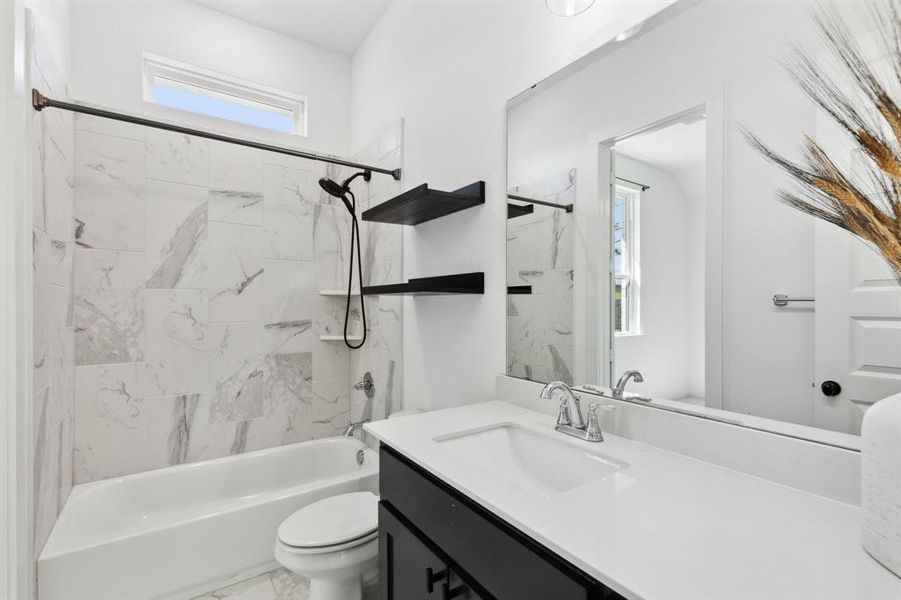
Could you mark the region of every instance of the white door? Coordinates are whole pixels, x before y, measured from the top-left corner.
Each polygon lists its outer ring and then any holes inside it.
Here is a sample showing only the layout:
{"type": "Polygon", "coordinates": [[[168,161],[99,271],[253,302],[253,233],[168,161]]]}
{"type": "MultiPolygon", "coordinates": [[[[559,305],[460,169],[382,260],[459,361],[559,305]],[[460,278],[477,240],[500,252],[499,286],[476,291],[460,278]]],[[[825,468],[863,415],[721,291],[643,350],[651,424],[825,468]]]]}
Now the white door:
{"type": "Polygon", "coordinates": [[[816,290],[815,331],[816,341],[814,426],[858,434],[863,412],[867,406],[892,394],[901,392],[901,289],[882,257],[851,234],[825,223],[818,223],[816,233],[816,290]],[[829,396],[821,390],[824,382],[835,381],[841,386],[841,394],[829,396]]]}
{"type": "MultiPolygon", "coordinates": [[[[815,376],[814,426],[858,434],[862,416],[868,406],[890,395],[901,392],[901,286],[894,278],[891,270],[879,254],[850,233],[818,220],[815,232],[815,275],[816,279],[815,332],[815,376]],[[822,392],[821,385],[829,380],[840,384],[842,392],[832,397],[822,392]]],[[[839,163],[862,181],[866,181],[862,167],[864,160],[859,149],[848,143],[847,136],[822,114],[817,117],[816,138],[839,163]]],[[[892,56],[874,54],[866,57],[880,73],[892,64],[892,56]]],[[[878,45],[864,43],[865,52],[873,52],[878,45]]]]}

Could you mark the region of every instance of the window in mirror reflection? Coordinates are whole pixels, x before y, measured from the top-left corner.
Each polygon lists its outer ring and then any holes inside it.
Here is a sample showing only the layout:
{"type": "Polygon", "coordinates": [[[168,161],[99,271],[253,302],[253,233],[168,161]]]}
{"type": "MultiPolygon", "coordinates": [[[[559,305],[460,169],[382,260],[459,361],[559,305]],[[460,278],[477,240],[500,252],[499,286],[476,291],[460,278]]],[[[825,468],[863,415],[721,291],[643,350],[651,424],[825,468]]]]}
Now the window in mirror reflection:
{"type": "Polygon", "coordinates": [[[638,243],[637,243],[640,191],[616,185],[614,209],[614,270],[615,276],[614,311],[615,333],[619,335],[634,335],[640,333],[638,304],[640,287],[639,282],[638,243]]]}

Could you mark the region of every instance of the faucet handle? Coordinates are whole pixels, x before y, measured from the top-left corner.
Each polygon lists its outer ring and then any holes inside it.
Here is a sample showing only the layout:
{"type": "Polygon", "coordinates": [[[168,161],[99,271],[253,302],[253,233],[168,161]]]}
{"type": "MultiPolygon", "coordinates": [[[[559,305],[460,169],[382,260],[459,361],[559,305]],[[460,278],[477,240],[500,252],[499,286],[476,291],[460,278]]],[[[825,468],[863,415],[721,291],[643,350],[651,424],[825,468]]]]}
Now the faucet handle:
{"type": "Polygon", "coordinates": [[[564,399],[559,406],[559,410],[557,420],[557,426],[572,426],[572,421],[568,405],[565,399],[564,399]]]}
{"type": "Polygon", "coordinates": [[[600,442],[604,440],[599,421],[599,417],[598,413],[601,408],[601,403],[590,403],[588,410],[588,423],[586,433],[586,440],[594,442],[600,442]]]}

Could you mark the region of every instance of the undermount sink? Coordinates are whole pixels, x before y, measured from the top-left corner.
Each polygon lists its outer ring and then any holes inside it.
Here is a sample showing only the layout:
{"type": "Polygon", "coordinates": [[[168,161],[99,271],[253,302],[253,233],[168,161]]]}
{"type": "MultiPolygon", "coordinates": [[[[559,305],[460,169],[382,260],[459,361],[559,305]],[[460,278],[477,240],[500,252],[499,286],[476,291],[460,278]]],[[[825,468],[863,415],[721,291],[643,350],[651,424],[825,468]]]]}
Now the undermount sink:
{"type": "Polygon", "coordinates": [[[581,449],[576,445],[557,440],[550,436],[512,424],[500,424],[491,427],[445,435],[434,439],[448,450],[477,464],[522,487],[548,494],[564,492],[587,483],[609,476],[627,467],[627,463],[607,456],[581,449]]]}

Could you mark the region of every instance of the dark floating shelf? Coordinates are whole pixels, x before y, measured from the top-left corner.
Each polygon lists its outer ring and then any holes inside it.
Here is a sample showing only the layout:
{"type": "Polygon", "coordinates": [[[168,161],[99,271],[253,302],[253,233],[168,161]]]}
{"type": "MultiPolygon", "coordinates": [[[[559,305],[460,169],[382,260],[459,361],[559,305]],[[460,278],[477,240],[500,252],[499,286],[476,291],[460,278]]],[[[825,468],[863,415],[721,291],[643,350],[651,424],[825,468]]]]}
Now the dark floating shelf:
{"type": "Polygon", "coordinates": [[[530,204],[524,206],[520,205],[512,204],[508,203],[508,209],[507,218],[511,219],[533,213],[534,211],[534,205],[530,204]]]}
{"type": "Polygon", "coordinates": [[[518,286],[507,286],[507,295],[523,295],[532,294],[532,285],[520,285],[518,286]]]}
{"type": "Polygon", "coordinates": [[[363,212],[361,218],[365,221],[409,225],[416,225],[485,203],[485,185],[482,180],[451,192],[447,192],[430,189],[427,184],[423,184],[363,212]]]}
{"type": "Polygon", "coordinates": [[[384,295],[395,294],[418,295],[467,294],[484,294],[484,273],[480,272],[410,279],[405,283],[363,287],[363,295],[384,295]]]}

